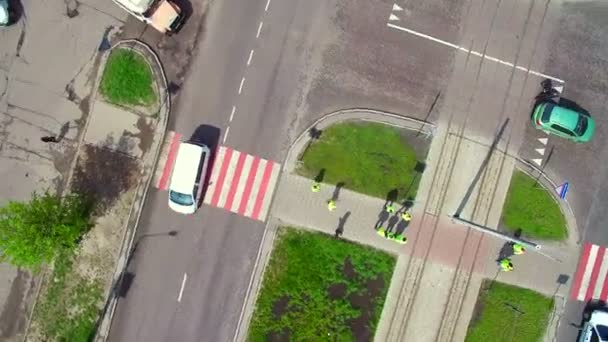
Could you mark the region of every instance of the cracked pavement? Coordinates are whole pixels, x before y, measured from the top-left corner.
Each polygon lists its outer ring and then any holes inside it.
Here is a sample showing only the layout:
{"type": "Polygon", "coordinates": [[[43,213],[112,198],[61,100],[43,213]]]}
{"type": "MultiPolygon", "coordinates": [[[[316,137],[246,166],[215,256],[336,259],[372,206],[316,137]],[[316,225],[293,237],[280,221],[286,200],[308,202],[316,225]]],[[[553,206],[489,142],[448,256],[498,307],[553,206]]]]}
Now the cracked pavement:
{"type": "MultiPolygon", "coordinates": [[[[15,0],[19,12],[19,21],[0,30],[0,88],[0,177],[4,180],[0,185],[0,195],[3,204],[10,200],[27,200],[32,192],[49,189],[61,191],[75,152],[89,107],[89,97],[92,89],[97,63],[95,56],[103,35],[110,29],[121,27],[128,15],[110,1],[94,0],[85,1],[67,0],[35,1],[19,3],[15,0]],[[39,139],[44,136],[59,136],[59,143],[44,143],[39,139]]],[[[0,265],[0,341],[20,341],[29,318],[29,308],[36,291],[36,279],[28,273],[5,264],[0,265]]]]}

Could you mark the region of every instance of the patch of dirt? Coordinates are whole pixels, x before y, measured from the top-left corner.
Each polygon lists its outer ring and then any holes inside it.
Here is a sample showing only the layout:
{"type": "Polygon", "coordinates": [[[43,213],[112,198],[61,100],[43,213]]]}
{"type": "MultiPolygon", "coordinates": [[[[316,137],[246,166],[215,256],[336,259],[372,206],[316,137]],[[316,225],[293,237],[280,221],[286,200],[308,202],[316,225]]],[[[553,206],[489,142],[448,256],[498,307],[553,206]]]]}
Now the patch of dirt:
{"type": "Polygon", "coordinates": [[[290,299],[289,296],[283,296],[277,300],[273,303],[273,307],[272,312],[274,316],[277,320],[281,318],[284,313],[286,313],[289,307],[289,303],[290,299]]]}
{"type": "Polygon", "coordinates": [[[343,273],[347,279],[352,280],[354,280],[358,275],[350,258],[348,257],[347,257],[344,262],[343,269],[343,273]]]}
{"type": "Polygon", "coordinates": [[[79,155],[71,185],[71,190],[90,197],[94,202],[96,207],[95,215],[100,215],[106,212],[116,202],[120,195],[132,186],[136,184],[140,166],[137,160],[126,155],[107,148],[104,146],[113,146],[112,140],[110,137],[103,146],[85,145],[79,155]]]}
{"type": "Polygon", "coordinates": [[[266,341],[269,342],[286,342],[290,341],[290,331],[288,330],[283,330],[279,332],[272,332],[268,334],[266,341]]]}
{"type": "Polygon", "coordinates": [[[364,292],[356,293],[351,294],[348,299],[351,305],[355,308],[360,310],[361,314],[357,317],[348,321],[348,324],[356,341],[371,341],[373,338],[372,330],[369,325],[373,314],[375,303],[378,297],[382,292],[385,286],[384,279],[379,275],[377,278],[368,280],[366,283],[366,287],[364,292]]]}
{"type": "Polygon", "coordinates": [[[347,292],[347,285],[343,283],[335,283],[331,285],[330,285],[328,289],[328,294],[329,298],[333,300],[340,299],[345,297],[347,292]]]}

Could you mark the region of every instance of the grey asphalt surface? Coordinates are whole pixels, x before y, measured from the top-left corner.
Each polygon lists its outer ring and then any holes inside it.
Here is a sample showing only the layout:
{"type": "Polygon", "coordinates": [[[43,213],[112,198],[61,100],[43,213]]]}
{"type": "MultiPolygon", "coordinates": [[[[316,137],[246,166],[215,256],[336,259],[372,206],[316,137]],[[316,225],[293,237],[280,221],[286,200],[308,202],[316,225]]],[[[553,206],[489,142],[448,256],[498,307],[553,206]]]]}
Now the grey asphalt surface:
{"type": "MultiPolygon", "coordinates": [[[[106,28],[121,26],[126,14],[106,0],[74,1],[29,1],[9,0],[9,4],[19,12],[19,19],[14,25],[0,28],[0,135],[0,206],[11,200],[27,200],[33,191],[62,191],[76,148],[77,138],[87,110],[95,63],[94,56],[106,28]],[[61,142],[54,144],[41,143],[40,137],[50,135],[62,135],[61,142]]],[[[36,293],[37,277],[32,277],[26,270],[18,270],[6,264],[0,264],[0,341],[21,341],[28,319],[33,297],[36,293]]]]}
{"type": "MultiPolygon", "coordinates": [[[[314,119],[338,109],[365,107],[436,121],[449,83],[455,88],[458,82],[451,74],[455,55],[451,49],[385,26],[394,2],[295,0],[271,1],[268,12],[263,11],[267,1],[226,0],[192,4],[194,8],[207,8],[199,29],[185,28],[196,47],[171,45],[180,35],[166,39],[145,31],[143,35],[158,43],[163,64],[170,65],[172,56],[165,51],[179,53],[172,58],[192,60],[189,68],[168,72],[169,78],[182,86],[175,100],[171,128],[188,137],[200,123],[220,128],[220,140],[230,126],[226,146],[281,162],[290,142],[314,119]],[[233,104],[237,108],[233,122],[228,121],[233,104]],[[255,50],[250,67],[246,65],[251,48],[255,50]],[[255,37],[261,19],[264,23],[259,39],[255,37]],[[242,95],[238,95],[239,83],[245,77],[242,95]]],[[[204,207],[193,217],[176,216],[166,206],[166,193],[151,190],[138,233],[139,244],[128,269],[135,276],[125,297],[119,301],[110,336],[111,341],[147,340],[218,341],[232,340],[264,225],[217,209],[204,207]],[[181,302],[177,298],[184,272],[188,277],[181,302]],[[172,230],[179,232],[174,238],[165,234],[172,230]]],[[[567,44],[582,45],[590,34],[593,21],[583,23],[590,14],[573,15],[573,9],[556,2],[501,2],[491,35],[487,35],[492,11],[499,3],[493,0],[480,9],[479,18],[467,17],[475,37],[459,37],[466,12],[465,1],[433,1],[420,3],[397,2],[404,8],[399,24],[453,43],[473,45],[474,50],[483,51],[485,42],[489,42],[487,54],[509,61],[519,58],[533,69],[567,79],[567,94],[584,104],[592,101],[598,108],[602,101],[582,90],[590,77],[597,78],[594,88],[604,82],[601,52],[588,47],[577,49],[570,55],[561,52],[567,44]],[[537,29],[546,13],[546,23],[536,41],[536,31],[526,31],[525,18],[531,7],[531,28],[537,29]],[[537,57],[529,60],[535,44],[537,57]],[[525,40],[522,48],[517,48],[520,37],[525,40]],[[569,28],[572,34],[564,34],[563,28],[569,28]],[[576,98],[584,93],[591,98],[576,98]],[[518,58],[517,51],[525,51],[518,58]]],[[[514,89],[508,90],[508,72],[491,63],[484,63],[480,93],[473,92],[479,109],[469,131],[486,134],[481,143],[487,143],[498,124],[498,112],[484,120],[483,108],[500,105],[503,96],[517,97],[524,86],[522,98],[532,99],[540,79],[531,78],[522,84],[522,72],[513,77],[514,89]]],[[[522,113],[515,126],[512,143],[516,146],[524,141],[526,116],[522,113]]],[[[564,172],[558,163],[569,159],[555,152],[546,170],[555,165],[556,172],[564,172]]],[[[595,174],[591,189],[596,189],[602,178],[595,174]]],[[[473,67],[465,75],[464,81],[472,82],[473,67]]],[[[600,87],[591,91],[604,97],[600,87]]],[[[588,155],[583,164],[596,156],[588,155]]]]}
{"type": "MultiPolygon", "coordinates": [[[[419,117],[426,117],[446,75],[449,56],[442,56],[422,63],[427,72],[424,81],[398,76],[415,71],[422,76],[420,63],[404,63],[394,42],[386,45],[389,51],[378,57],[383,44],[380,40],[385,33],[386,4],[376,7],[359,0],[356,5],[365,8],[361,13],[348,2],[327,3],[322,1],[273,1],[264,13],[265,1],[246,2],[229,0],[210,3],[188,74],[175,102],[171,128],[188,137],[199,124],[213,125],[221,130],[220,140],[226,131],[232,104],[237,107],[226,142],[227,146],[281,162],[289,142],[314,119],[336,108],[363,106],[395,111],[405,108],[419,117]],[[413,89],[426,89],[432,95],[402,94],[404,84],[413,89]],[[365,38],[353,31],[362,25],[370,31],[365,38]],[[250,67],[245,67],[251,48],[255,50],[250,67]],[[264,21],[260,39],[255,39],[260,20],[264,21]],[[237,96],[241,77],[246,78],[242,94],[237,96]],[[339,67],[340,73],[334,77],[325,74],[339,67]],[[363,49],[357,45],[368,41],[373,44],[363,49]],[[346,85],[341,77],[356,81],[346,85]]],[[[171,213],[166,205],[166,193],[151,190],[136,239],[140,241],[129,265],[132,281],[124,297],[118,303],[110,334],[110,341],[167,341],[227,341],[232,339],[265,225],[213,208],[203,207],[194,217],[184,217],[171,213]],[[181,302],[176,302],[184,272],[188,275],[181,302]],[[165,234],[172,230],[179,232],[174,238],[165,234]]],[[[172,60],[162,59],[166,65],[172,60]]]]}
{"type": "MultiPolygon", "coordinates": [[[[608,62],[605,57],[608,53],[608,4],[598,1],[587,2],[566,2],[561,5],[559,27],[552,39],[551,58],[548,64],[548,71],[559,73],[566,82],[564,97],[575,102],[590,113],[597,122],[596,135],[591,143],[583,145],[576,145],[557,139],[550,139],[550,144],[554,149],[554,154],[545,166],[548,174],[558,182],[565,181],[570,182],[570,190],[567,196],[573,208],[577,222],[581,240],[604,246],[608,245],[608,232],[606,228],[606,208],[608,204],[608,148],[606,144],[608,137],[608,117],[606,113],[606,103],[608,103],[608,62]]],[[[581,313],[586,304],[570,300],[560,327],[558,341],[574,341],[578,332],[570,323],[580,324],[582,317],[581,313]]]]}

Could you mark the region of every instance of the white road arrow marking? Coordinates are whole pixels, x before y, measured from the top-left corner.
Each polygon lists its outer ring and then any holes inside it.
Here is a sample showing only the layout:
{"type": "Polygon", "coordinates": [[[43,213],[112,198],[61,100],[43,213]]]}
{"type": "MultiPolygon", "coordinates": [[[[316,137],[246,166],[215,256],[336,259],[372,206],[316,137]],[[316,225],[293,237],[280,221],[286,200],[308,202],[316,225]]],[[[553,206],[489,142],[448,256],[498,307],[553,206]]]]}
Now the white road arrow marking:
{"type": "Polygon", "coordinates": [[[403,9],[403,8],[396,4],[394,4],[392,9],[394,10],[392,11],[402,11],[403,9]]]}
{"type": "Polygon", "coordinates": [[[543,159],[533,159],[532,161],[538,165],[539,166],[541,166],[542,160],[543,159]]]}
{"type": "Polygon", "coordinates": [[[538,148],[540,149],[535,149],[536,152],[542,155],[544,155],[545,149],[546,148],[538,148]]]}
{"type": "Polygon", "coordinates": [[[563,88],[565,87],[562,86],[554,86],[553,88],[561,94],[563,92],[563,88]]]}
{"type": "Polygon", "coordinates": [[[542,143],[544,145],[546,145],[548,141],[548,139],[546,138],[538,138],[538,141],[542,143]]]}
{"type": "Polygon", "coordinates": [[[389,19],[389,21],[395,21],[400,19],[395,15],[391,13],[389,19]]]}

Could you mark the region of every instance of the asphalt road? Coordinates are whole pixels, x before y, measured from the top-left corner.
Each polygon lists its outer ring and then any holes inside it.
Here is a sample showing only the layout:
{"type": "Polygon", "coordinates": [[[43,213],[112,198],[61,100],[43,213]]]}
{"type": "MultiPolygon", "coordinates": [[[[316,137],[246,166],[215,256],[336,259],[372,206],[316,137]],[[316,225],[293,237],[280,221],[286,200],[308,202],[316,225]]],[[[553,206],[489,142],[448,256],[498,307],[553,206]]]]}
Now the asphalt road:
{"type": "MultiPolygon", "coordinates": [[[[423,118],[435,115],[429,111],[445,79],[450,57],[442,54],[431,60],[423,60],[425,50],[417,51],[418,62],[405,62],[399,54],[398,38],[385,41],[387,11],[391,5],[376,6],[363,1],[336,2],[292,0],[270,2],[265,12],[267,2],[230,0],[210,3],[191,63],[174,108],[171,129],[188,136],[202,123],[220,128],[220,141],[226,136],[225,146],[281,162],[289,143],[314,119],[330,111],[359,106],[405,113],[423,118]],[[229,120],[232,106],[236,107],[233,122],[229,120]],[[245,80],[239,95],[239,87],[243,76],[245,80]],[[402,76],[415,73],[421,78],[402,76]],[[255,50],[247,66],[251,49],[255,50]],[[260,35],[256,38],[262,20],[260,35]]],[[[227,341],[232,339],[264,228],[262,224],[214,208],[204,207],[194,216],[184,217],[171,213],[166,205],[166,193],[150,191],[136,239],[139,243],[127,268],[133,280],[118,304],[110,335],[110,341],[167,341],[227,341]],[[181,300],[177,301],[185,273],[187,275],[181,300]],[[176,236],[167,235],[172,231],[178,231],[176,236]]],[[[450,8],[445,8],[445,15],[449,16],[450,8]]]]}
{"type": "MultiPolygon", "coordinates": [[[[212,125],[220,129],[219,142],[238,150],[281,162],[288,145],[312,120],[335,110],[358,107],[373,108],[436,121],[448,83],[457,84],[457,80],[450,80],[455,51],[424,39],[388,28],[386,24],[394,2],[297,0],[275,1],[259,0],[251,1],[227,0],[210,2],[196,37],[195,47],[188,51],[191,61],[173,110],[170,128],[188,137],[201,124],[212,125]],[[230,116],[233,105],[236,109],[232,122],[230,116]]],[[[224,341],[232,339],[257,251],[265,225],[214,208],[204,207],[194,216],[184,217],[171,213],[166,205],[166,193],[151,190],[139,229],[137,248],[129,265],[133,280],[124,298],[119,301],[110,336],[110,341],[167,341],[224,341]],[[185,273],[183,296],[177,301],[185,273]],[[167,235],[176,230],[177,236],[167,235]]],[[[589,94],[597,112],[604,96],[601,87],[604,77],[600,51],[584,47],[562,54],[567,44],[583,44],[595,21],[584,22],[594,13],[570,14],[578,10],[551,1],[544,12],[545,2],[503,3],[491,34],[486,41],[489,55],[511,61],[529,59],[535,33],[525,31],[525,17],[533,4],[531,23],[537,28],[546,11],[548,20],[537,43],[536,58],[527,63],[532,68],[567,80],[567,92],[578,101],[587,103],[590,98],[577,98],[578,94],[589,94]],[[589,77],[598,79],[589,93],[583,90],[589,77]],[[590,68],[588,73],[578,74],[580,63],[590,68]],[[527,37],[522,49],[518,44],[519,36],[527,37]],[[564,27],[577,34],[562,34],[564,27]],[[528,55],[518,56],[520,49],[528,55]]],[[[403,9],[399,24],[449,42],[473,43],[460,36],[466,1],[438,1],[419,3],[398,2],[403,9]]],[[[485,63],[481,90],[477,97],[480,115],[488,102],[500,106],[501,101],[491,95],[520,94],[508,86],[509,75],[490,63],[485,63]]],[[[500,122],[478,120],[471,125],[472,131],[493,132],[500,122]]],[[[470,18],[476,34],[487,33],[486,20],[477,22],[470,18]]],[[[556,153],[546,170],[555,165],[557,172],[563,172],[557,162],[570,158],[556,153]]],[[[525,97],[533,98],[536,79],[525,82],[525,97]]],[[[589,188],[598,190],[603,174],[590,172],[594,182],[589,188]]],[[[479,16],[491,19],[491,2],[479,16]]],[[[472,47],[482,52],[484,39],[477,39],[472,47]]],[[[571,164],[586,164],[597,155],[589,152],[585,160],[571,164]]],[[[589,150],[604,155],[602,146],[592,145],[589,150]]],[[[599,202],[587,215],[602,211],[599,202]]],[[[519,140],[524,132],[514,132],[515,140],[519,140]]],[[[171,64],[170,55],[165,55],[163,63],[171,64]]],[[[521,74],[513,79],[521,86],[521,74]]],[[[591,197],[602,200],[595,192],[591,197]]]]}

